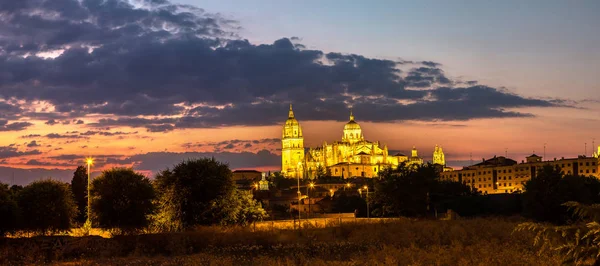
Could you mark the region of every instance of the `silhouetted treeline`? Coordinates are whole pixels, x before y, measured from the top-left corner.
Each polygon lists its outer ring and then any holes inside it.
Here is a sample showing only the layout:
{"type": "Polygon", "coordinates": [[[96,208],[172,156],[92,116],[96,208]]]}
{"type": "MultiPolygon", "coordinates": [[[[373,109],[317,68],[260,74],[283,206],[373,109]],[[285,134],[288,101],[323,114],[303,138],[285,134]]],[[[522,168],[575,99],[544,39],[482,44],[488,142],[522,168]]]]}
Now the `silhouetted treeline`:
{"type": "Polygon", "coordinates": [[[123,168],[115,168],[104,171],[100,176],[94,178],[90,188],[91,202],[91,220],[87,216],[87,174],[84,167],[80,167],[75,171],[72,185],[54,180],[46,180],[36,181],[22,188],[18,187],[10,188],[6,185],[0,183],[0,236],[17,231],[45,234],[66,231],[91,221],[91,227],[108,229],[116,233],[133,233],[142,230],[147,230],[155,232],[188,230],[200,225],[218,224],[223,225],[245,225],[264,218],[266,214],[259,203],[254,200],[250,192],[237,190],[232,180],[232,173],[227,165],[208,158],[188,160],[177,165],[172,169],[167,169],[158,174],[154,181],[131,169],[123,168]]]}

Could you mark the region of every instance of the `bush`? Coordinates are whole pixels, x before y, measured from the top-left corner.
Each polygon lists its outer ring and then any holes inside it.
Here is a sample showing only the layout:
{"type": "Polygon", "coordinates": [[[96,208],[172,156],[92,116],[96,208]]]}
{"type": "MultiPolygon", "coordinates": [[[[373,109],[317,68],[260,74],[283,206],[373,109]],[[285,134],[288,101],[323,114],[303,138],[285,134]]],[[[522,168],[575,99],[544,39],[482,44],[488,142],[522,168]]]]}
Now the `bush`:
{"type": "Polygon", "coordinates": [[[144,176],[135,172],[131,169],[119,168],[112,168],[114,169],[104,171],[101,175],[93,180],[91,189],[92,201],[92,223],[97,225],[102,228],[117,229],[121,230],[125,232],[134,231],[148,225],[148,220],[147,216],[152,213],[154,209],[152,204],[155,194],[150,180],[144,176]]]}
{"type": "Polygon", "coordinates": [[[77,207],[73,198],[74,198],[69,185],[55,180],[44,180],[42,181],[36,181],[23,188],[17,195],[17,203],[21,210],[23,220],[21,224],[24,230],[43,234],[49,232],[56,232],[65,231],[71,229],[74,219],[77,214],[77,207]]]}
{"type": "Polygon", "coordinates": [[[0,183],[0,237],[2,237],[7,233],[12,233],[17,229],[18,217],[19,214],[17,204],[11,195],[7,185],[0,183]]]}

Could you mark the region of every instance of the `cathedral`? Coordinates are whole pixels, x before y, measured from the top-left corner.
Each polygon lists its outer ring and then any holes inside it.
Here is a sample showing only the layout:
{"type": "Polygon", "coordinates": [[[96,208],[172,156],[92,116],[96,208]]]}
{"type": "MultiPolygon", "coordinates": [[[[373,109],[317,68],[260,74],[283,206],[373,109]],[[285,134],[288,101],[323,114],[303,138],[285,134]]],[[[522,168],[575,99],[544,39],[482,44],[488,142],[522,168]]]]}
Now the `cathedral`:
{"type": "MultiPolygon", "coordinates": [[[[402,154],[389,154],[388,147],[378,142],[369,141],[365,139],[360,126],[355,120],[354,115],[350,113],[349,121],[345,124],[341,139],[330,144],[324,142],[322,146],[305,149],[303,141],[302,129],[295,117],[291,105],[290,106],[288,117],[283,127],[282,142],[282,175],[291,178],[315,178],[319,172],[332,176],[345,178],[354,177],[377,177],[379,172],[390,167],[394,168],[403,163],[410,165],[419,165],[423,163],[423,159],[418,156],[417,148],[413,147],[410,156],[402,154]]],[[[445,166],[445,161],[442,149],[436,145],[433,157],[433,163],[445,166]]]]}

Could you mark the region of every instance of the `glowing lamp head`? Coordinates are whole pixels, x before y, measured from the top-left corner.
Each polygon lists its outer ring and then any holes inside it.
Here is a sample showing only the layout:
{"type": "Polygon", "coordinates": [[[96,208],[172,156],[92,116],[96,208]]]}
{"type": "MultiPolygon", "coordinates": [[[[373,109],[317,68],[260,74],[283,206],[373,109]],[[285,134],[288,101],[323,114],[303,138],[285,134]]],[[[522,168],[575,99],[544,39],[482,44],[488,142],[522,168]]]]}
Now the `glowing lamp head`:
{"type": "Polygon", "coordinates": [[[364,186],[363,189],[367,190],[369,188],[366,186],[364,186]]]}
{"type": "Polygon", "coordinates": [[[347,182],[346,187],[350,187],[351,185],[352,184],[348,183],[347,182]]]}
{"type": "Polygon", "coordinates": [[[314,188],[315,184],[314,183],[310,183],[309,186],[312,188],[314,188]]]}
{"type": "Polygon", "coordinates": [[[93,163],[93,158],[89,157],[91,158],[86,158],[86,162],[88,165],[92,165],[93,163]]]}

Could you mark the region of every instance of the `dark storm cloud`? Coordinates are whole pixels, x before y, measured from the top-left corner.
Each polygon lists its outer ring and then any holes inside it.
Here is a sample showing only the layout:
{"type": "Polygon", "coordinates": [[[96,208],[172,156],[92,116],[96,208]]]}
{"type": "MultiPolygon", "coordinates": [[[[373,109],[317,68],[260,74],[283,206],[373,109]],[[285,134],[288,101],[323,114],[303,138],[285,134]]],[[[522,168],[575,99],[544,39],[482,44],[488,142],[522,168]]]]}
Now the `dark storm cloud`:
{"type": "MultiPolygon", "coordinates": [[[[414,62],[367,58],[361,55],[332,53],[306,49],[299,38],[282,38],[270,44],[257,45],[236,37],[237,22],[192,6],[177,5],[165,0],[142,1],[142,9],[123,0],[59,0],[22,0],[20,4],[0,4],[0,95],[7,98],[29,101],[45,101],[54,105],[56,112],[46,113],[24,112],[26,117],[48,120],[48,125],[60,121],[84,122],[80,118],[86,115],[111,115],[89,125],[93,127],[120,126],[141,127],[150,132],[166,132],[180,128],[201,128],[237,125],[271,125],[281,123],[286,117],[287,104],[293,102],[302,120],[347,120],[345,110],[352,105],[366,121],[425,120],[465,120],[477,118],[522,117],[531,115],[506,109],[535,106],[548,107],[560,105],[555,101],[526,98],[497,89],[468,83],[468,87],[454,88],[457,83],[444,74],[440,63],[428,61],[414,62]],[[59,51],[63,53],[53,59],[34,56],[39,52],[59,51]],[[414,68],[401,71],[409,63],[414,68]]],[[[0,103],[0,109],[9,108],[13,117],[19,114],[20,105],[0,103]]],[[[29,122],[14,122],[11,128],[27,128],[29,122]]]]}
{"type": "Polygon", "coordinates": [[[17,148],[9,146],[0,146],[0,159],[3,159],[17,157],[32,155],[37,155],[42,153],[38,150],[22,151],[18,151],[17,148]]]}

